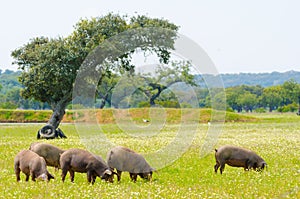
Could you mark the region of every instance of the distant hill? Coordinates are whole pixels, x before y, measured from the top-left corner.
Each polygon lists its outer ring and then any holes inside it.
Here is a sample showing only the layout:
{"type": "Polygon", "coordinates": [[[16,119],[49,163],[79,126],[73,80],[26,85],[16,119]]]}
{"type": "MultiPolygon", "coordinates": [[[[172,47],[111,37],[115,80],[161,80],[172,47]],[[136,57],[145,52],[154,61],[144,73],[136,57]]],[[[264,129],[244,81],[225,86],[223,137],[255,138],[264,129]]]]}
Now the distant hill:
{"type": "MultiPolygon", "coordinates": [[[[226,88],[229,87],[241,85],[260,85],[264,87],[268,87],[270,86],[283,84],[286,81],[293,79],[300,84],[300,72],[291,70],[291,71],[280,73],[282,72],[262,73],[249,73],[227,74],[220,74],[221,77],[226,88]]],[[[22,71],[13,71],[7,70],[3,72],[0,69],[0,83],[2,86],[0,93],[5,94],[10,90],[14,88],[21,88],[22,86],[18,80],[18,75],[19,77],[22,71]]],[[[204,74],[202,75],[197,75],[196,80],[200,85],[204,87],[205,85],[202,80],[203,77],[207,83],[213,84],[220,77],[208,74],[204,74]]]]}
{"type": "Polygon", "coordinates": [[[17,71],[5,70],[3,73],[0,69],[0,84],[2,87],[0,93],[5,94],[10,90],[14,89],[15,88],[21,88],[22,86],[20,82],[18,80],[19,75],[20,77],[21,71],[17,71]]]}
{"type": "MultiPolygon", "coordinates": [[[[300,72],[291,70],[292,71],[282,72],[284,73],[279,72],[265,73],[249,73],[227,74],[220,74],[224,84],[224,87],[231,87],[241,85],[260,85],[264,87],[266,87],[283,84],[286,81],[293,79],[297,82],[300,83],[300,72]]],[[[208,74],[203,74],[205,75],[198,75],[196,78],[197,82],[201,82],[201,78],[203,77],[204,78],[206,82],[212,82],[212,84],[220,77],[208,74]]],[[[204,86],[203,82],[199,85],[204,86]]]]}

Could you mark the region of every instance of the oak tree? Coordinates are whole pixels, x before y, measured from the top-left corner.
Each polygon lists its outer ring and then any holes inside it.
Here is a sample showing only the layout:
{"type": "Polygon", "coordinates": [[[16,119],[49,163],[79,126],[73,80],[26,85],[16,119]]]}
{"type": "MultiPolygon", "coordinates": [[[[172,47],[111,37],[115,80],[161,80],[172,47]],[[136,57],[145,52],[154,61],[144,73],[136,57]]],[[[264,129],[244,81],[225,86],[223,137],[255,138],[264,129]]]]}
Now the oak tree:
{"type": "Polygon", "coordinates": [[[65,37],[50,38],[46,37],[39,37],[31,39],[28,43],[18,48],[11,53],[14,60],[14,64],[17,64],[22,72],[19,80],[25,88],[22,91],[22,96],[26,98],[31,98],[42,102],[46,102],[51,106],[53,113],[48,123],[56,129],[59,125],[65,113],[65,108],[73,99],[72,90],[79,71],[84,70],[83,63],[86,62],[86,57],[100,45],[109,39],[129,30],[138,30],[152,27],[151,31],[137,31],[133,34],[126,35],[131,42],[123,42],[121,37],[115,44],[114,49],[104,45],[100,48],[106,53],[102,55],[97,54],[97,59],[111,63],[110,67],[96,69],[101,72],[95,74],[100,75],[98,83],[100,86],[102,77],[111,75],[115,67],[119,67],[125,70],[131,70],[135,67],[130,63],[131,55],[137,50],[148,51],[156,53],[162,63],[167,63],[170,56],[169,50],[174,49],[173,45],[177,35],[178,26],[164,19],[151,18],[139,15],[134,17],[122,16],[118,14],[110,13],[104,16],[88,19],[82,19],[74,26],[74,30],[69,36],[65,37]],[[159,28],[170,30],[171,32],[164,34],[159,28]],[[117,59],[114,55],[118,55],[117,59]]]}

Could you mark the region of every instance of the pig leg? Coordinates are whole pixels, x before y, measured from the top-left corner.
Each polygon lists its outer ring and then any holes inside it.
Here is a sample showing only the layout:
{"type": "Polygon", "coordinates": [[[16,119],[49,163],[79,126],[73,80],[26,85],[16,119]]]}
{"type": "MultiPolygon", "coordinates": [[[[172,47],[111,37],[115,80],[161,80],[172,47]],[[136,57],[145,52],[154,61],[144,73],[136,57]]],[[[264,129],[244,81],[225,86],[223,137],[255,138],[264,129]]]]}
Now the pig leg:
{"type": "Polygon", "coordinates": [[[117,170],[117,173],[118,183],[121,179],[121,175],[122,171],[117,170]]]}
{"type": "Polygon", "coordinates": [[[25,181],[29,181],[30,174],[29,176],[29,174],[25,174],[26,176],[26,177],[25,181]]]}
{"type": "Polygon", "coordinates": [[[214,167],[215,172],[216,174],[218,169],[220,166],[220,164],[217,160],[216,163],[214,167]]]}
{"type": "Polygon", "coordinates": [[[68,171],[67,168],[63,167],[62,170],[61,178],[62,176],[62,182],[66,181],[65,180],[65,176],[66,177],[68,171]]]}
{"type": "Polygon", "coordinates": [[[220,174],[224,173],[223,172],[225,167],[225,163],[221,163],[220,166],[220,174]]]}
{"type": "Polygon", "coordinates": [[[17,181],[20,181],[20,173],[21,171],[19,167],[15,167],[15,172],[17,181]]]}
{"type": "Polygon", "coordinates": [[[69,169],[70,177],[71,182],[74,182],[74,175],[75,175],[74,171],[70,170],[69,169]]]}
{"type": "Polygon", "coordinates": [[[130,172],[130,177],[133,182],[136,182],[137,178],[137,174],[131,173],[130,172]]]}
{"type": "Polygon", "coordinates": [[[91,171],[87,171],[87,179],[90,184],[92,181],[92,185],[93,184],[95,180],[93,178],[93,173],[91,171]]]}
{"type": "Polygon", "coordinates": [[[92,178],[92,184],[94,184],[97,176],[93,175],[92,178]]]}
{"type": "MultiPolygon", "coordinates": [[[[36,181],[35,178],[35,177],[34,173],[30,172],[31,174],[30,173],[32,181],[36,181]]],[[[29,179],[29,174],[28,177],[29,179]]],[[[26,178],[27,180],[27,177],[26,178]]]]}
{"type": "Polygon", "coordinates": [[[250,160],[247,159],[245,163],[244,169],[245,171],[249,171],[253,166],[253,165],[250,160]]]}
{"type": "Polygon", "coordinates": [[[150,173],[148,178],[151,183],[152,181],[152,173],[150,173]]]}

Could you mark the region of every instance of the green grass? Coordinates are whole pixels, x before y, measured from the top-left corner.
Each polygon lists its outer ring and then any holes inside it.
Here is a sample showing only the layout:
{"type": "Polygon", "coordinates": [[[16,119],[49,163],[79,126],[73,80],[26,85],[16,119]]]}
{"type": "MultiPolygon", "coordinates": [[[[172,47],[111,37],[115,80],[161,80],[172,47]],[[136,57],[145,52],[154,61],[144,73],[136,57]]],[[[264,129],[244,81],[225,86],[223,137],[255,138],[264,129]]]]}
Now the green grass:
{"type": "MultiPolygon", "coordinates": [[[[86,174],[75,173],[75,183],[70,183],[68,174],[65,184],[61,182],[60,171],[56,171],[49,166],[48,170],[55,176],[55,180],[48,182],[24,182],[25,176],[21,174],[21,181],[17,183],[13,169],[13,159],[20,150],[28,148],[31,143],[36,141],[36,132],[43,124],[0,124],[0,198],[282,198],[300,198],[300,127],[299,123],[300,117],[288,114],[275,115],[266,114],[254,116],[260,118],[268,118],[268,120],[244,123],[225,123],[222,133],[216,141],[216,148],[222,145],[227,144],[242,146],[253,150],[263,157],[268,164],[268,169],[260,173],[252,171],[246,172],[241,168],[234,168],[226,165],[223,175],[213,173],[213,167],[215,163],[213,148],[205,157],[200,157],[200,150],[209,126],[203,123],[196,127],[196,133],[195,138],[189,146],[188,150],[178,159],[171,164],[153,173],[153,182],[145,182],[139,178],[136,183],[131,182],[128,173],[123,173],[121,182],[113,184],[102,182],[98,177],[94,185],[87,184],[86,174]]],[[[122,132],[116,124],[105,124],[98,127],[86,125],[87,132],[79,134],[84,137],[93,136],[95,132],[103,131],[109,140],[117,145],[123,145],[143,153],[156,151],[170,143],[180,128],[180,124],[167,124],[160,129],[158,134],[148,137],[133,136],[122,132]]],[[[86,148],[80,137],[74,124],[62,124],[61,128],[68,137],[67,139],[43,140],[65,149],[76,147],[86,148]]],[[[185,125],[183,133],[195,130],[195,125],[185,125]]],[[[104,143],[95,139],[99,146],[104,143]]],[[[100,153],[106,154],[106,150],[100,153]]]]}

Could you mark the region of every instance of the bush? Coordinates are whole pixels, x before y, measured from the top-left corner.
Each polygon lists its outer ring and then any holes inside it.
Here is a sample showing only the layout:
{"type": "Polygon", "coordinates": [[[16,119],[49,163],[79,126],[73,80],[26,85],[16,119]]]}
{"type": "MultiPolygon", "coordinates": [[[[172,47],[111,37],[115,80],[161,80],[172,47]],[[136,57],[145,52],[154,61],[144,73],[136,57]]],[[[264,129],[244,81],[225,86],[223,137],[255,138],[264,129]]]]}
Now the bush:
{"type": "Polygon", "coordinates": [[[289,104],[278,108],[277,111],[280,112],[294,112],[298,109],[298,105],[295,103],[291,104],[289,104]]]}
{"type": "Polygon", "coordinates": [[[258,108],[254,110],[256,111],[254,112],[259,113],[266,113],[266,109],[264,108],[258,108]]]}
{"type": "Polygon", "coordinates": [[[226,110],[228,112],[234,112],[234,111],[231,107],[227,107],[226,110]]]}
{"type": "Polygon", "coordinates": [[[18,105],[15,104],[10,102],[5,102],[1,104],[0,103],[0,108],[3,109],[14,109],[18,108],[18,105]]]}
{"type": "Polygon", "coordinates": [[[178,101],[155,101],[155,103],[163,107],[168,108],[180,108],[180,103],[179,105],[178,101]]]}
{"type": "Polygon", "coordinates": [[[192,108],[191,104],[184,102],[180,104],[180,107],[183,108],[192,108]]]}
{"type": "Polygon", "coordinates": [[[150,107],[150,103],[147,101],[143,101],[138,103],[138,108],[150,107]]]}
{"type": "Polygon", "coordinates": [[[66,109],[72,110],[73,109],[85,109],[84,105],[80,104],[74,104],[70,103],[72,104],[67,105],[66,109]]]}

